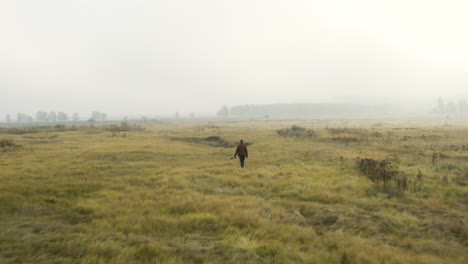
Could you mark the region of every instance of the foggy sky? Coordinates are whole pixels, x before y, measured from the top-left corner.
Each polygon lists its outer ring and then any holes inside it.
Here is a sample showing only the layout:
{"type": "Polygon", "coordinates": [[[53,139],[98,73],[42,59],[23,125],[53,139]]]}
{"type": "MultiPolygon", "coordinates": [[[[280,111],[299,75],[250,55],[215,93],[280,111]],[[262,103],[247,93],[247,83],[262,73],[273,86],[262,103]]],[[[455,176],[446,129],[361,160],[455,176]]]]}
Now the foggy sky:
{"type": "Polygon", "coordinates": [[[0,2],[0,120],[7,113],[25,112],[33,115],[37,110],[78,112],[84,116],[95,110],[115,115],[137,114],[160,115],[182,112],[213,113],[222,105],[312,102],[367,98],[393,98],[404,97],[402,101],[434,100],[439,96],[450,98],[468,95],[468,0],[325,0],[321,1],[239,0],[173,0],[169,1],[117,0],[16,0],[0,2]]]}

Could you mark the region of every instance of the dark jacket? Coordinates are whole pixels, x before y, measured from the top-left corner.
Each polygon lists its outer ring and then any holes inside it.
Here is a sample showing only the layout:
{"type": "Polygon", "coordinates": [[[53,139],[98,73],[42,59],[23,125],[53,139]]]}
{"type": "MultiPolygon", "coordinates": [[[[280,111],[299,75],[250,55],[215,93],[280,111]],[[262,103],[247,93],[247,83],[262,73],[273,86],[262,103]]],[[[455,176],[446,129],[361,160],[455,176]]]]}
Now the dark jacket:
{"type": "Polygon", "coordinates": [[[235,153],[234,156],[238,155],[240,156],[244,156],[248,157],[248,152],[247,148],[244,144],[240,144],[237,148],[235,153]]]}

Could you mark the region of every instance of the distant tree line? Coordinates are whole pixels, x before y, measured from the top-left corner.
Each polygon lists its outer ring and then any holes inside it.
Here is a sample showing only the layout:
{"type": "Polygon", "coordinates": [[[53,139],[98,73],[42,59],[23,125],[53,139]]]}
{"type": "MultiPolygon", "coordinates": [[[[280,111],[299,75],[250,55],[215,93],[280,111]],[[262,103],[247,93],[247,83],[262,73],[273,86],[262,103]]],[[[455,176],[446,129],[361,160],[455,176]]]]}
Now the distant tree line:
{"type": "Polygon", "coordinates": [[[458,104],[453,101],[451,101],[445,102],[442,97],[439,97],[437,102],[437,106],[433,109],[433,112],[439,114],[468,114],[468,104],[466,100],[462,99],[458,101],[458,104]]]}
{"type": "MultiPolygon", "coordinates": [[[[78,113],[73,113],[70,118],[66,112],[60,112],[56,113],[55,111],[46,112],[48,111],[37,111],[34,119],[32,116],[22,113],[18,113],[16,116],[16,123],[31,123],[35,122],[40,123],[62,123],[71,121],[76,122],[80,121],[80,117],[78,113]]],[[[99,122],[107,120],[107,114],[105,113],[94,111],[89,120],[95,121],[99,122]]],[[[5,121],[8,123],[13,122],[11,115],[7,114],[5,117],[5,121]]]]}
{"type": "MultiPolygon", "coordinates": [[[[53,111],[48,112],[44,111],[39,111],[36,113],[35,120],[37,122],[65,122],[70,121],[68,116],[67,114],[63,112],[59,112],[57,113],[53,111]]],[[[79,117],[78,113],[74,113],[71,120],[74,121],[79,121],[79,117]]]]}
{"type": "MultiPolygon", "coordinates": [[[[216,113],[217,116],[223,118],[230,116],[235,117],[260,117],[269,118],[270,116],[281,117],[294,117],[317,116],[342,116],[377,115],[383,115],[390,114],[398,110],[388,104],[365,105],[353,104],[340,104],[323,103],[319,104],[280,104],[258,105],[238,105],[230,107],[223,105],[216,113]]],[[[443,114],[455,114],[468,115],[468,105],[467,101],[462,99],[457,102],[451,101],[446,102],[440,97],[437,102],[437,106],[433,109],[432,113],[443,114]]]]}
{"type": "Polygon", "coordinates": [[[323,116],[342,116],[368,114],[370,113],[375,114],[387,114],[392,112],[392,107],[389,105],[367,105],[345,104],[280,104],[258,105],[242,105],[232,106],[230,109],[224,105],[216,113],[218,117],[225,117],[229,116],[242,117],[259,117],[268,118],[271,116],[280,117],[323,116]]]}
{"type": "Polygon", "coordinates": [[[230,111],[228,107],[229,106],[224,105],[217,111],[216,116],[221,117],[228,117],[230,115],[230,111]]]}
{"type": "Polygon", "coordinates": [[[22,123],[31,123],[33,122],[33,118],[30,116],[22,113],[18,113],[17,116],[17,122],[22,123]]]}
{"type": "Polygon", "coordinates": [[[96,122],[105,121],[107,120],[107,115],[106,113],[102,113],[100,112],[94,111],[92,114],[90,121],[98,121],[96,122]]]}

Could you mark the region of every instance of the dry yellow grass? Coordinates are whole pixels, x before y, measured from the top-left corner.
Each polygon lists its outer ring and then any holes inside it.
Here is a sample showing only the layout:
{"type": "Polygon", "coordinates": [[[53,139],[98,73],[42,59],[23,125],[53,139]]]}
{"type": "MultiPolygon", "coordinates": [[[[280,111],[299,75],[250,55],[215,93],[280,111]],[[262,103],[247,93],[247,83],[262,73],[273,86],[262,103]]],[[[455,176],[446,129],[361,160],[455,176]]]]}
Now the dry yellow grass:
{"type": "Polygon", "coordinates": [[[0,139],[12,139],[22,147],[0,151],[0,263],[355,263],[465,263],[467,258],[468,150],[468,127],[463,125],[441,126],[435,123],[389,121],[382,124],[371,121],[356,123],[341,121],[278,121],[272,122],[217,123],[214,127],[198,123],[151,125],[144,131],[126,132],[126,138],[101,129],[81,129],[76,131],[27,133],[22,135],[0,134],[0,139]],[[354,159],[359,156],[391,160],[410,180],[409,191],[394,193],[383,192],[357,170],[354,159]],[[251,144],[245,170],[239,168],[238,160],[229,160],[235,149],[185,141],[189,137],[204,137],[217,136],[232,144],[242,138],[251,144]],[[316,137],[283,138],[276,134],[276,130],[289,127],[296,124],[318,132],[316,137]],[[357,137],[357,142],[337,141],[327,128],[355,127],[364,130],[363,135],[347,131],[345,137],[357,137]],[[435,150],[447,156],[432,163],[431,156],[435,150]],[[418,182],[416,175],[420,170],[424,176],[418,182]]]}

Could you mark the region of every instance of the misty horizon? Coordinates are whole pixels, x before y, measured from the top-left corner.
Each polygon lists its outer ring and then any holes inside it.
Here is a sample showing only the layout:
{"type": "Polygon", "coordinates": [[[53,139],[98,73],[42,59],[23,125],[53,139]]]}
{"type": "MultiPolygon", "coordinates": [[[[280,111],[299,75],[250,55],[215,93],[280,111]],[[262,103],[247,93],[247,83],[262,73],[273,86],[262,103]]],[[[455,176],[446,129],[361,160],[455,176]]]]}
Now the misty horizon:
{"type": "Polygon", "coordinates": [[[468,99],[468,36],[465,32],[468,21],[464,11],[468,9],[468,3],[460,0],[441,1],[374,1],[366,0],[344,1],[235,1],[119,1],[101,0],[76,2],[70,1],[46,0],[42,1],[15,1],[0,4],[0,30],[2,37],[0,44],[0,86],[3,101],[0,105],[0,121],[8,114],[25,113],[33,116],[38,111],[63,111],[70,115],[76,112],[84,118],[96,110],[114,116],[168,116],[177,113],[215,114],[222,105],[314,103],[392,104],[411,107],[430,112],[440,96],[448,102],[468,99]]]}

